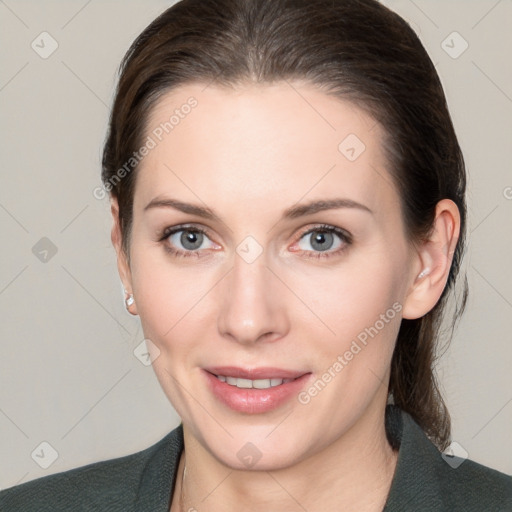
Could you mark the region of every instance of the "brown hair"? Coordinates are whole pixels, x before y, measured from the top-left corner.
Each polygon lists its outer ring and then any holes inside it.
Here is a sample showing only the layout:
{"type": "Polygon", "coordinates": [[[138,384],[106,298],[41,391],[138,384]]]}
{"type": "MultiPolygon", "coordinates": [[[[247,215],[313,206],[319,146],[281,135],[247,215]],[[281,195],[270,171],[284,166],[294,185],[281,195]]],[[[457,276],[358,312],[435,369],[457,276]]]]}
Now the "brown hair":
{"type": "MultiPolygon", "coordinates": [[[[410,414],[439,448],[444,450],[450,439],[450,418],[436,381],[434,368],[448,291],[454,289],[464,250],[466,218],[465,192],[466,180],[464,161],[454,130],[439,77],[431,61],[416,34],[402,18],[374,0],[182,0],[161,14],[135,40],[123,59],[103,155],[102,181],[118,201],[123,247],[128,257],[136,168],[122,179],[113,180],[119,170],[142,144],[149,112],[163,94],[183,84],[200,82],[232,87],[249,83],[268,83],[295,78],[322,87],[327,93],[353,102],[370,113],[383,126],[388,139],[385,144],[390,173],[401,198],[402,215],[408,239],[417,244],[428,236],[433,226],[436,204],[443,198],[452,199],[459,208],[461,223],[460,235],[454,254],[447,284],[436,306],[422,318],[402,321],[392,361],[389,393],[395,404],[410,414]]],[[[459,306],[455,308],[450,336],[465,306],[468,292],[466,276],[459,306]]]]}

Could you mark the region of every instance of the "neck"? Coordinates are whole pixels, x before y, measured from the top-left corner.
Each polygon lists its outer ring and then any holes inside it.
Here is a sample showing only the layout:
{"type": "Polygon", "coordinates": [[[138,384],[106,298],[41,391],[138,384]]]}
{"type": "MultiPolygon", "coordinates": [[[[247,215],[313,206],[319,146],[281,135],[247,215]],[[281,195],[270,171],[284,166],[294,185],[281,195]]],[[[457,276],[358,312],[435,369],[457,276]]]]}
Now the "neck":
{"type": "Polygon", "coordinates": [[[207,512],[251,510],[266,510],[295,511],[301,508],[308,510],[333,510],[379,512],[384,508],[395,470],[398,452],[394,452],[387,441],[382,409],[375,414],[370,412],[359,419],[351,429],[325,449],[288,467],[270,471],[243,470],[233,469],[223,464],[204,448],[184,425],[185,451],[179,466],[172,512],[195,510],[207,512]],[[180,491],[182,487],[184,499],[180,506],[180,491]],[[186,459],[186,478],[182,480],[186,459]]]}

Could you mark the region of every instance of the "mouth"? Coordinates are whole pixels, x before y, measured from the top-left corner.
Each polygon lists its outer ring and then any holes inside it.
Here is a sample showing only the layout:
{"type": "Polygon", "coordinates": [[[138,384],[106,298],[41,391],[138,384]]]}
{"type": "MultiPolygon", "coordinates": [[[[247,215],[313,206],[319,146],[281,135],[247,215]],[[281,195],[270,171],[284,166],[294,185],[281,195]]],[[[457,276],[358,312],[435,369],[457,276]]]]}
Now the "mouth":
{"type": "Polygon", "coordinates": [[[209,388],[217,399],[231,409],[240,412],[251,414],[267,412],[277,408],[299,393],[311,376],[311,372],[288,370],[277,368],[257,368],[248,370],[236,367],[211,367],[203,370],[208,382],[209,388]]]}

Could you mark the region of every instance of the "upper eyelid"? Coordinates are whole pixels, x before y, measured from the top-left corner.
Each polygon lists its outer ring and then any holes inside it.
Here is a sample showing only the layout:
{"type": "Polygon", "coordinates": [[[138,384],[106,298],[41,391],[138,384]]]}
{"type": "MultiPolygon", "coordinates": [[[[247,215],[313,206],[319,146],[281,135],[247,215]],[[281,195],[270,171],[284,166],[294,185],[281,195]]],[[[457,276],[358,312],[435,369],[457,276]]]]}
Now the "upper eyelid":
{"type": "Polygon", "coordinates": [[[345,235],[345,236],[349,237],[350,235],[345,229],[335,226],[328,224],[321,224],[307,228],[304,229],[304,231],[301,231],[301,237],[311,232],[318,231],[328,231],[345,235]]]}
{"type": "Polygon", "coordinates": [[[165,238],[177,232],[184,231],[196,231],[201,232],[207,235],[210,231],[209,229],[204,227],[191,224],[186,224],[182,225],[180,224],[178,225],[165,227],[162,231],[162,236],[165,238]]]}
{"type": "Polygon", "coordinates": [[[352,234],[343,228],[327,224],[322,224],[306,229],[299,235],[298,240],[299,241],[306,235],[316,231],[326,231],[332,233],[336,235],[341,239],[343,243],[347,244],[351,244],[353,242],[353,238],[352,234]]]}

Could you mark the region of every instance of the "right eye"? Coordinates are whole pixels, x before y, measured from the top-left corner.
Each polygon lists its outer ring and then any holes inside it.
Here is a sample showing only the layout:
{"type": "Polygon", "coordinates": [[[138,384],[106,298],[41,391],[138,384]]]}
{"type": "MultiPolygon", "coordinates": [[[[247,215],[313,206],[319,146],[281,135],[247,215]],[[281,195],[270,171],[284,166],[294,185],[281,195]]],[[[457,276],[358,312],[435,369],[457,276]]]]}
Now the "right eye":
{"type": "Polygon", "coordinates": [[[166,228],[162,234],[161,241],[165,243],[166,248],[172,255],[185,257],[192,256],[200,256],[199,251],[207,249],[217,249],[220,247],[211,241],[207,235],[206,231],[198,227],[190,226],[177,226],[166,228]]]}

